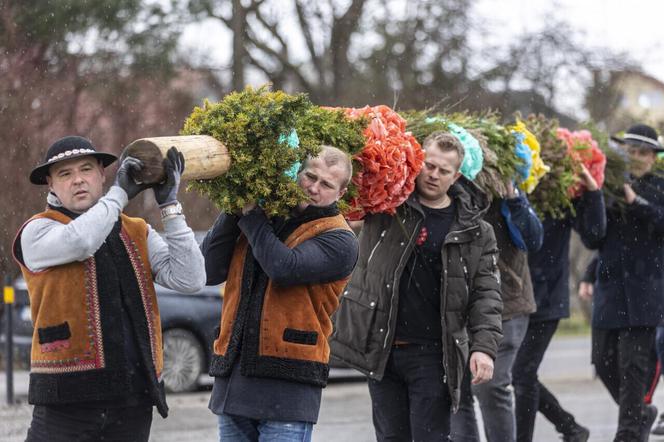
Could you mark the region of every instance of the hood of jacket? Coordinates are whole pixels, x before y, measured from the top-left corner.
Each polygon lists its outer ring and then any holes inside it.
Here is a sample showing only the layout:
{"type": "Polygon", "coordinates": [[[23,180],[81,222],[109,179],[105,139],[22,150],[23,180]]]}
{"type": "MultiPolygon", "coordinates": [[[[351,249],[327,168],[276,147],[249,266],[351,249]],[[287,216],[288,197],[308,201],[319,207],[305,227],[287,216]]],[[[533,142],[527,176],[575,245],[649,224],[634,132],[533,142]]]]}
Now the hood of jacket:
{"type": "MultiPolygon", "coordinates": [[[[477,225],[480,220],[483,219],[491,204],[491,199],[479,186],[462,175],[448,190],[448,195],[455,201],[457,211],[455,227],[453,228],[461,230],[477,225]]],[[[406,202],[406,204],[422,212],[420,203],[417,197],[417,192],[413,192],[406,202]]]]}

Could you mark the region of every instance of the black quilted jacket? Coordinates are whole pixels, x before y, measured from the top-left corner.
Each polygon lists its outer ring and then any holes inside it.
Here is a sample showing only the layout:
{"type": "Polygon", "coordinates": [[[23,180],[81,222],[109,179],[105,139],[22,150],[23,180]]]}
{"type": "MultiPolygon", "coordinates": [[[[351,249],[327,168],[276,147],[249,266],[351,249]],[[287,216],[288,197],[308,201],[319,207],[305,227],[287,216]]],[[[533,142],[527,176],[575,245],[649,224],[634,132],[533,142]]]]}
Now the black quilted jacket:
{"type": "MultiPolygon", "coordinates": [[[[476,185],[461,178],[450,188],[449,195],[455,199],[457,210],[456,217],[446,238],[442,251],[443,271],[441,289],[441,320],[443,327],[442,343],[446,376],[453,403],[453,409],[457,408],[461,381],[470,352],[481,351],[495,358],[501,334],[501,320],[502,304],[498,279],[496,241],[492,227],[481,219],[488,206],[487,198],[476,185]]],[[[330,339],[331,357],[359,370],[372,378],[381,380],[393,344],[399,293],[399,282],[405,265],[413,249],[424,215],[415,195],[411,195],[408,201],[400,206],[395,216],[380,214],[367,216],[359,238],[360,254],[356,268],[342,297],[340,306],[334,316],[335,329],[330,339]]]]}

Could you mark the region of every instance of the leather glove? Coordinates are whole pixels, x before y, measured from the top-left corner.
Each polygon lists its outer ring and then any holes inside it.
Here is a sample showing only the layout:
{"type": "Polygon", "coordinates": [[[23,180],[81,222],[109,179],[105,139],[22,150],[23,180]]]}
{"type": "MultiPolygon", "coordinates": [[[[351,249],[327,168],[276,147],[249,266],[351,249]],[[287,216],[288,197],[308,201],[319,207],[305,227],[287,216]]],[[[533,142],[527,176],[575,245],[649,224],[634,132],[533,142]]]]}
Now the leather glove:
{"type": "Polygon", "coordinates": [[[185,160],[183,154],[173,146],[168,150],[167,155],[163,162],[166,177],[165,181],[153,187],[156,201],[160,208],[177,202],[177,195],[180,184],[181,176],[185,168],[185,160]]]}
{"type": "Polygon", "coordinates": [[[133,199],[138,194],[145,189],[149,187],[149,185],[136,182],[133,177],[143,169],[143,163],[136,158],[129,156],[122,158],[120,166],[117,172],[114,184],[122,188],[127,194],[129,200],[133,199]]]}

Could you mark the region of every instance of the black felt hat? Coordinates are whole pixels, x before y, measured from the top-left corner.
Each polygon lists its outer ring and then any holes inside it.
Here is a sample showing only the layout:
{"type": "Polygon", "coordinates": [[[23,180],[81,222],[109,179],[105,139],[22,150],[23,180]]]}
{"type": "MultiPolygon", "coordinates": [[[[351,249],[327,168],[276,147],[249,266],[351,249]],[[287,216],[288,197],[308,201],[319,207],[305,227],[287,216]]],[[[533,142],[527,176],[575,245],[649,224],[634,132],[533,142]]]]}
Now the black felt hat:
{"type": "Polygon", "coordinates": [[[656,152],[664,152],[664,147],[659,142],[657,132],[650,126],[643,124],[638,124],[631,127],[627,130],[622,138],[617,136],[611,136],[611,139],[618,142],[635,146],[648,148],[652,149],[656,152]]]}
{"type": "Polygon", "coordinates": [[[43,163],[33,169],[30,174],[30,180],[33,184],[42,185],[47,184],[46,178],[50,166],[58,162],[84,156],[93,156],[100,160],[103,166],[106,167],[118,159],[116,156],[108,153],[101,152],[97,152],[90,140],[79,136],[67,136],[56,141],[49,147],[44,158],[43,163]]]}

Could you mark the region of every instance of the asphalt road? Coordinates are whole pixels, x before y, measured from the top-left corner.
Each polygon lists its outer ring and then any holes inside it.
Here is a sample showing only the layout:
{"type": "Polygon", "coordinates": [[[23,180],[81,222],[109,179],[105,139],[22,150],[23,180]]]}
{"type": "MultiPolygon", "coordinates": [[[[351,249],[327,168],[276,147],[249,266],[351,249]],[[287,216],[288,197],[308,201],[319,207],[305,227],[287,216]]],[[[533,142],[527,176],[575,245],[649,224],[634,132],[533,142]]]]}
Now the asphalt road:
{"type": "MultiPolygon", "coordinates": [[[[599,381],[594,379],[592,368],[589,364],[590,338],[558,338],[554,340],[546,357],[540,374],[543,382],[556,394],[562,405],[572,412],[580,423],[590,428],[592,442],[604,442],[612,440],[617,420],[617,408],[599,381]]],[[[324,391],[319,423],[314,428],[313,439],[318,442],[339,441],[375,441],[371,420],[371,406],[365,382],[342,382],[329,385],[324,391]]],[[[155,414],[151,438],[152,442],[199,441],[217,441],[216,419],[207,409],[209,390],[195,393],[169,396],[168,400],[171,410],[169,418],[164,420],[155,414]]],[[[24,402],[27,389],[27,374],[23,372],[17,375],[17,396],[23,404],[10,407],[5,405],[5,377],[0,375],[0,437],[0,442],[15,442],[24,440],[32,408],[24,402]]],[[[552,427],[540,414],[536,425],[535,442],[552,442],[561,440],[552,427]]],[[[664,409],[664,388],[656,394],[654,403],[664,409]]],[[[664,442],[664,437],[653,437],[651,441],[664,442]]]]}

